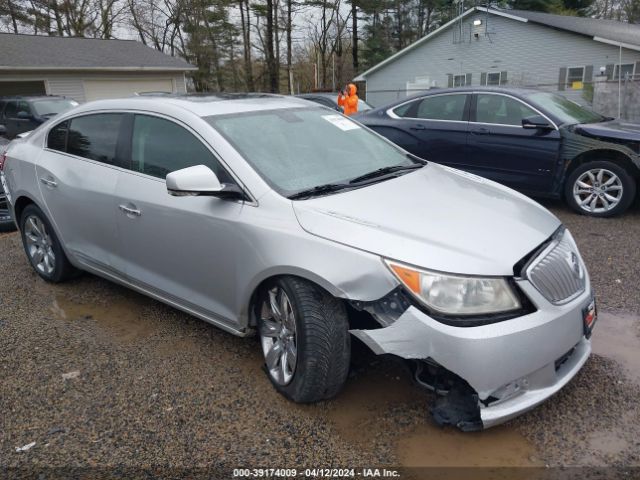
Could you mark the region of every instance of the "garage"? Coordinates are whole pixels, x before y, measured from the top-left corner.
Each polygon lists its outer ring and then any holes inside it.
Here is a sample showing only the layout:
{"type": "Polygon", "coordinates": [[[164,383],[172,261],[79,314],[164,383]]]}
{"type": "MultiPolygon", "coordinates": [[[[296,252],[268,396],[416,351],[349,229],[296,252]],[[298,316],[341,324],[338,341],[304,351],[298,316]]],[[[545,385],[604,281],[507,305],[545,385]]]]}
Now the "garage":
{"type": "Polygon", "coordinates": [[[196,71],[197,67],[191,65],[181,58],[168,55],[136,41],[128,40],[105,39],[0,33],[0,96],[23,95],[48,95],[63,96],[79,102],[130,96],[136,93],[147,92],[185,93],[188,81],[186,73],[196,71]]]}
{"type": "Polygon", "coordinates": [[[45,81],[0,81],[0,96],[21,95],[42,95],[46,94],[45,81]]]}
{"type": "Polygon", "coordinates": [[[166,92],[171,93],[175,91],[173,82],[171,78],[159,78],[155,79],[127,79],[117,80],[113,79],[105,80],[100,79],[92,80],[83,80],[86,101],[101,99],[126,97],[143,92],[166,92]]]}

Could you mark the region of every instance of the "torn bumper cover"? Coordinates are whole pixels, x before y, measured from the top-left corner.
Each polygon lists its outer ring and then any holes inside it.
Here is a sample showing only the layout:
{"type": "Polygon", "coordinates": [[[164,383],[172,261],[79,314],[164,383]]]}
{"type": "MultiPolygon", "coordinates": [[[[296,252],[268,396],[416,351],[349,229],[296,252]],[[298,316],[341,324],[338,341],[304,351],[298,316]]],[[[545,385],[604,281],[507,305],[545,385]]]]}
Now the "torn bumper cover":
{"type": "Polygon", "coordinates": [[[517,416],[541,403],[568,383],[586,362],[591,350],[590,342],[583,334],[583,310],[593,301],[589,283],[583,293],[565,305],[552,305],[526,280],[517,280],[518,285],[536,306],[536,311],[510,320],[474,327],[458,327],[441,323],[414,306],[410,306],[388,327],[370,330],[351,330],[352,334],[364,342],[377,354],[392,354],[408,360],[430,360],[461,378],[473,389],[483,428],[497,425],[517,416]]]}

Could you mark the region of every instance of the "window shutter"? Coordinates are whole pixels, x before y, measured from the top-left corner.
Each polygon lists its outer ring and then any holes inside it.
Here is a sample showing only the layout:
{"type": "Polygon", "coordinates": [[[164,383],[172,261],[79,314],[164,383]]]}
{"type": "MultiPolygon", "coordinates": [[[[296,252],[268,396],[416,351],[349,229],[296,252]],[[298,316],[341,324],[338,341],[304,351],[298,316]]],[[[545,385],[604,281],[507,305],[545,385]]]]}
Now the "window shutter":
{"type": "Polygon", "coordinates": [[[467,72],[465,82],[465,86],[468,86],[472,84],[472,74],[467,72]]]}
{"type": "Polygon", "coordinates": [[[608,80],[609,80],[613,79],[614,71],[614,64],[608,64],[607,63],[605,72],[608,80]]]}
{"type": "Polygon", "coordinates": [[[447,85],[449,88],[453,87],[453,74],[447,74],[448,79],[447,84],[447,85]]]}
{"type": "Polygon", "coordinates": [[[481,73],[480,85],[482,86],[486,86],[487,84],[487,73],[483,72],[484,73],[481,73]]]}
{"type": "Polygon", "coordinates": [[[593,74],[594,66],[592,65],[588,65],[585,67],[584,76],[584,82],[587,83],[591,83],[593,80],[593,74]]]}
{"type": "Polygon", "coordinates": [[[503,85],[508,83],[507,80],[507,71],[501,71],[500,74],[500,85],[503,85]]]}
{"type": "Polygon", "coordinates": [[[567,67],[561,67],[559,71],[558,90],[565,90],[566,86],[567,67]]]}

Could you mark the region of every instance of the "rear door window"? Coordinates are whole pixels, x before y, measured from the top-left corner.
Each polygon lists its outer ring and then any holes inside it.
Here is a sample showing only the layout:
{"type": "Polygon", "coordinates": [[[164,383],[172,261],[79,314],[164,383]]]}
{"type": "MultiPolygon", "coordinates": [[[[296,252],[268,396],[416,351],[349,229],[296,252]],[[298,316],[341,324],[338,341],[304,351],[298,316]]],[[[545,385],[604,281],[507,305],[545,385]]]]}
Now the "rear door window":
{"type": "Polygon", "coordinates": [[[465,110],[468,94],[453,94],[449,95],[435,95],[422,98],[397,107],[394,112],[397,116],[405,118],[414,118],[430,120],[465,121],[465,110]]]}
{"type": "Polygon", "coordinates": [[[117,164],[116,157],[116,152],[119,132],[124,115],[119,113],[105,113],[89,115],[73,118],[70,122],[67,144],[67,152],[74,155],[112,165],[117,164]]]}
{"type": "Polygon", "coordinates": [[[418,104],[416,112],[416,118],[435,120],[464,121],[465,106],[468,95],[455,94],[453,95],[441,95],[426,97],[418,104]]]}
{"type": "Polygon", "coordinates": [[[133,124],[133,136],[131,144],[131,169],[138,172],[164,179],[172,172],[197,165],[205,165],[211,169],[222,183],[228,183],[232,181],[229,175],[208,148],[197,138],[185,128],[169,120],[148,115],[136,115],[133,124]]]}
{"type": "Polygon", "coordinates": [[[65,153],[66,149],[67,134],[69,122],[68,121],[64,121],[51,129],[48,135],[47,140],[47,148],[65,153]]]}

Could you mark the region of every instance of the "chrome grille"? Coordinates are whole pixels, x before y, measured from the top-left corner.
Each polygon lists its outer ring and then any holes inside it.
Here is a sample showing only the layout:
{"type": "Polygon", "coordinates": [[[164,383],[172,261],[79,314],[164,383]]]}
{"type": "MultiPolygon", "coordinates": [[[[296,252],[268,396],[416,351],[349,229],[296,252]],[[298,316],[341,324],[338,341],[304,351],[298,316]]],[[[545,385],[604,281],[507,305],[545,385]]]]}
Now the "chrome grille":
{"type": "Polygon", "coordinates": [[[567,302],[579,295],[585,290],[586,282],[586,275],[585,268],[579,255],[575,244],[569,232],[565,230],[557,237],[553,241],[527,269],[526,274],[528,278],[534,286],[546,299],[555,304],[562,304],[567,302]]]}

